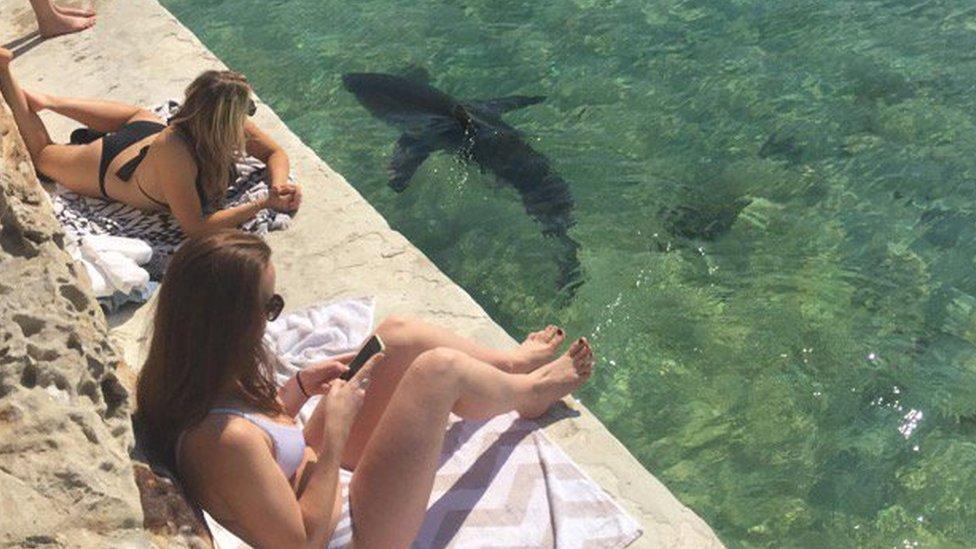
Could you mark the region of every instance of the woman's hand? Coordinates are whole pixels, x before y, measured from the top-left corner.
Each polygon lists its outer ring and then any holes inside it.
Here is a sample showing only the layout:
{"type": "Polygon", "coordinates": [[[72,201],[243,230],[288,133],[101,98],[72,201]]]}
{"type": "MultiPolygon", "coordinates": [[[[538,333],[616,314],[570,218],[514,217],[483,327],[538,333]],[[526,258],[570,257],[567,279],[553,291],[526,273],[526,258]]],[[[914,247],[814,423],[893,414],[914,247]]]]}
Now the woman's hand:
{"type": "Polygon", "coordinates": [[[344,444],[352,425],[356,418],[363,404],[367,388],[371,378],[372,369],[383,357],[383,353],[377,353],[347,382],[340,379],[333,380],[320,406],[325,416],[324,420],[325,439],[333,444],[344,444]]]}
{"type": "Polygon", "coordinates": [[[284,213],[290,213],[296,211],[301,200],[301,194],[299,188],[295,185],[290,184],[278,186],[270,186],[268,196],[266,202],[266,207],[284,213]]]}
{"type": "Polygon", "coordinates": [[[282,183],[271,182],[271,190],[278,195],[283,196],[288,198],[288,211],[291,212],[296,211],[300,206],[302,198],[302,191],[300,185],[286,181],[282,183]]]}
{"type": "Polygon", "coordinates": [[[351,357],[346,359],[347,355],[343,355],[333,359],[309,365],[297,373],[296,377],[300,376],[300,385],[307,393],[308,397],[327,394],[333,381],[349,369],[347,365],[351,357]]]}

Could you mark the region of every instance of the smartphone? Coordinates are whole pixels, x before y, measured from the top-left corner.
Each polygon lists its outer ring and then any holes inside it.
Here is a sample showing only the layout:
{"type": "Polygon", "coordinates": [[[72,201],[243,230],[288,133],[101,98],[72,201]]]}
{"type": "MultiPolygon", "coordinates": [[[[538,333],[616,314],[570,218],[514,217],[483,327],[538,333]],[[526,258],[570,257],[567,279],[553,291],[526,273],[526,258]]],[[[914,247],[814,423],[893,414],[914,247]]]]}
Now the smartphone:
{"type": "Polygon", "coordinates": [[[376,354],[384,350],[385,347],[378,335],[372,335],[366,342],[357,354],[348,365],[349,369],[340,376],[340,379],[347,381],[351,379],[362,367],[366,362],[376,354]]]}

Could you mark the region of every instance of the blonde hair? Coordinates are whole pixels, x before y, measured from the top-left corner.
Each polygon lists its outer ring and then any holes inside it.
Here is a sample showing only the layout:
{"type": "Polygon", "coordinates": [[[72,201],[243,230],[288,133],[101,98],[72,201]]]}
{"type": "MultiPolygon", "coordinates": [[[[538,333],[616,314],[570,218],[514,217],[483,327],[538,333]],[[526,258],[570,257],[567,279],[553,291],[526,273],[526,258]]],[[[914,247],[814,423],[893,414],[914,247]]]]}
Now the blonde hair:
{"type": "Polygon", "coordinates": [[[233,161],[244,153],[246,142],[244,126],[249,107],[251,88],[242,74],[232,71],[208,70],[199,75],[186,89],[184,102],[170,123],[189,140],[198,166],[198,180],[202,182],[203,192],[207,205],[216,206],[224,195],[230,183],[230,167],[233,161]]]}

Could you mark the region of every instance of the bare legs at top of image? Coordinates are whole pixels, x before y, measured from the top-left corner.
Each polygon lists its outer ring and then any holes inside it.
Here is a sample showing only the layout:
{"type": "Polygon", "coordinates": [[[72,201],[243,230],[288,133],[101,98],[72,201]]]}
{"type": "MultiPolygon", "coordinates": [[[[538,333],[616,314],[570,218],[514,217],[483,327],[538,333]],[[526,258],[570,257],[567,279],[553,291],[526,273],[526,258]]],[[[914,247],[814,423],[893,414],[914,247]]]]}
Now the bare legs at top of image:
{"type": "Polygon", "coordinates": [[[96,19],[94,10],[55,6],[52,0],[30,0],[36,16],[40,35],[45,38],[49,38],[57,36],[81,31],[91,27],[95,24],[96,19]]]}

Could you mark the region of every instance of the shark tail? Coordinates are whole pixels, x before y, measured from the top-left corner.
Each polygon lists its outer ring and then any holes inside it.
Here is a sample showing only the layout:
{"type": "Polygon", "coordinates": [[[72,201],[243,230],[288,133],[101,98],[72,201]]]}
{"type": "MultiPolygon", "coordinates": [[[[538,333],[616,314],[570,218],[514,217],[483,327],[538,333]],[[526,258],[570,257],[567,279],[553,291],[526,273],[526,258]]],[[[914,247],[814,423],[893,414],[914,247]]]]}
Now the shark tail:
{"type": "Polygon", "coordinates": [[[558,269],[557,282],[557,291],[569,298],[575,296],[576,292],[584,282],[582,270],[578,256],[579,244],[565,233],[557,235],[553,235],[557,238],[561,248],[559,255],[556,261],[558,269]]]}

